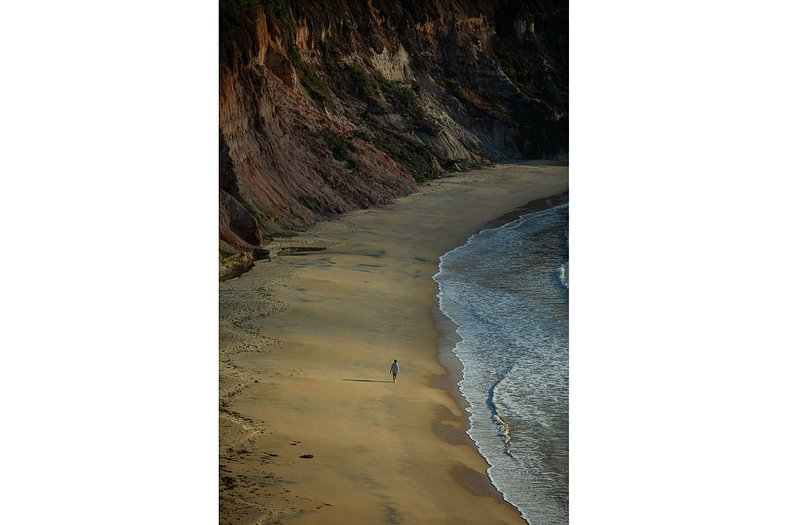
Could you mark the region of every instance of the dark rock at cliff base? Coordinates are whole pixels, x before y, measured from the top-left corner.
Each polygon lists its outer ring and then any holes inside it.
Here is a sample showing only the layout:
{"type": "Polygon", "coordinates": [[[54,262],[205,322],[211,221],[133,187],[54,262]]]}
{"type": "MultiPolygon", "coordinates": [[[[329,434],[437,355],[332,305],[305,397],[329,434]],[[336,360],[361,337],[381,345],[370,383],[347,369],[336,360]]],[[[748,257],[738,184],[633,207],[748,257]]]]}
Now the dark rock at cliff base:
{"type": "Polygon", "coordinates": [[[220,209],[226,213],[230,229],[245,242],[257,246],[260,242],[258,235],[258,225],[254,216],[246,209],[231,195],[224,191],[220,191],[220,209]]]}
{"type": "Polygon", "coordinates": [[[279,249],[278,253],[281,255],[301,255],[314,252],[325,251],[327,248],[323,246],[294,246],[290,247],[283,247],[279,249]]]}
{"type": "Polygon", "coordinates": [[[254,247],[251,251],[253,260],[261,260],[270,258],[270,252],[268,249],[258,248],[254,247]]]}

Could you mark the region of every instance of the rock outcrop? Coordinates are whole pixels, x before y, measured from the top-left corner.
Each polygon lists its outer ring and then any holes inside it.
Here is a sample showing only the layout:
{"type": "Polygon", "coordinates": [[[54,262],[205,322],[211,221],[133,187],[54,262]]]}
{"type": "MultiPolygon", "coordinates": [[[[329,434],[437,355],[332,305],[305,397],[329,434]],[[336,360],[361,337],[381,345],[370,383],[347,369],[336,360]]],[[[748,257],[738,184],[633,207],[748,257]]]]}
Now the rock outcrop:
{"type": "Polygon", "coordinates": [[[424,2],[376,0],[220,0],[219,150],[220,154],[220,250],[237,253],[265,244],[266,237],[278,232],[306,227],[321,219],[352,210],[384,204],[413,191],[419,182],[505,158],[540,158],[566,155],[568,140],[568,25],[566,1],[515,1],[429,0],[424,2]]]}

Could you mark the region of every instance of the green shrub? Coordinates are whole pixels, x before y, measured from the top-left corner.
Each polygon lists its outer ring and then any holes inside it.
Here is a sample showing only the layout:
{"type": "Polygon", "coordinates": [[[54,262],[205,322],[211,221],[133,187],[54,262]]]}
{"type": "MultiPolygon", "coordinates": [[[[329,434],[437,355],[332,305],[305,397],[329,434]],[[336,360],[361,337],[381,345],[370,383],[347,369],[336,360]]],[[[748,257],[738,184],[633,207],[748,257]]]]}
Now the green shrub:
{"type": "Polygon", "coordinates": [[[460,101],[463,105],[475,107],[475,105],[473,101],[468,95],[465,88],[455,79],[447,79],[445,82],[447,88],[452,95],[460,101]]]}
{"type": "Polygon", "coordinates": [[[406,168],[417,182],[421,183],[425,181],[442,177],[444,173],[434,167],[432,161],[433,157],[431,148],[426,145],[413,142],[405,138],[381,133],[376,136],[374,142],[376,146],[384,151],[397,162],[406,168]]]}
{"type": "Polygon", "coordinates": [[[370,134],[365,131],[361,129],[358,129],[353,132],[353,136],[362,140],[366,142],[372,142],[373,138],[370,134]]]}
{"type": "Polygon", "coordinates": [[[322,56],[322,65],[330,80],[336,85],[342,84],[341,64],[337,62],[337,56],[341,54],[340,42],[335,32],[321,42],[322,56]]]}
{"type": "Polygon", "coordinates": [[[349,158],[347,159],[346,160],[346,166],[349,168],[353,171],[358,171],[360,164],[357,159],[349,158]]]}
{"type": "Polygon", "coordinates": [[[385,81],[382,86],[386,92],[391,95],[403,106],[408,109],[414,109],[418,107],[418,99],[410,84],[391,81],[385,81]]]}
{"type": "Polygon", "coordinates": [[[262,212],[253,206],[249,203],[245,202],[240,202],[245,210],[254,217],[257,222],[258,226],[262,227],[266,222],[266,212],[262,212]]]}
{"type": "Polygon", "coordinates": [[[359,165],[358,161],[350,157],[350,153],[358,153],[358,148],[351,142],[327,128],[324,131],[324,135],[327,143],[331,149],[332,155],[336,160],[345,162],[346,166],[354,171],[358,169],[359,165]]]}
{"type": "Polygon", "coordinates": [[[286,5],[284,0],[263,0],[266,12],[270,15],[281,20],[286,20],[288,17],[288,13],[286,5]]]}
{"type": "Polygon", "coordinates": [[[321,101],[327,99],[327,86],[317,71],[304,61],[299,48],[295,43],[291,43],[288,50],[288,53],[294,65],[299,72],[301,77],[301,81],[313,97],[321,101]]]}
{"type": "Polygon", "coordinates": [[[353,64],[348,68],[348,72],[351,83],[357,95],[369,98],[374,98],[376,93],[374,88],[369,78],[363,68],[357,64],[353,64]]]}

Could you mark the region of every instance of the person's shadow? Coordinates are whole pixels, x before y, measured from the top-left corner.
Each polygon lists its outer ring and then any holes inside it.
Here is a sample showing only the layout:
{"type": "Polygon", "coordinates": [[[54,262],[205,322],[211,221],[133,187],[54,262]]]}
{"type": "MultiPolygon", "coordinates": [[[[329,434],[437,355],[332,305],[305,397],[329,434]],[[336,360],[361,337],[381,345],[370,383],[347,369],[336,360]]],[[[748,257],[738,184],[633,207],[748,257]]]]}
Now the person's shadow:
{"type": "Polygon", "coordinates": [[[380,380],[364,379],[342,379],[343,381],[364,382],[378,382],[389,383],[393,381],[390,381],[380,380]]]}

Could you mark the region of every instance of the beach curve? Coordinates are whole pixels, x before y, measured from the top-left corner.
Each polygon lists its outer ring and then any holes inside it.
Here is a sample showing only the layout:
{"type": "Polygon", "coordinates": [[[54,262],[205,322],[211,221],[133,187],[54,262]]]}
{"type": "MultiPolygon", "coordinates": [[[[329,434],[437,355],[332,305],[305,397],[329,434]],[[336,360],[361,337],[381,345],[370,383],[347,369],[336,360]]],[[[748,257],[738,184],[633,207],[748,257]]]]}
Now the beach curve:
{"type": "Polygon", "coordinates": [[[568,167],[527,163],[497,166],[437,181],[385,208],[360,211],[319,225],[293,238],[276,241],[283,245],[326,247],[320,251],[305,251],[258,262],[249,273],[220,284],[220,523],[523,523],[517,511],[505,502],[486,477],[487,465],[466,435],[467,417],[456,386],[454,365],[439,361],[439,334],[434,321],[437,286],[433,279],[440,255],[464,243],[469,235],[520,205],[567,191],[568,167]],[[396,384],[390,383],[389,365],[395,357],[403,368],[396,384]]]}

